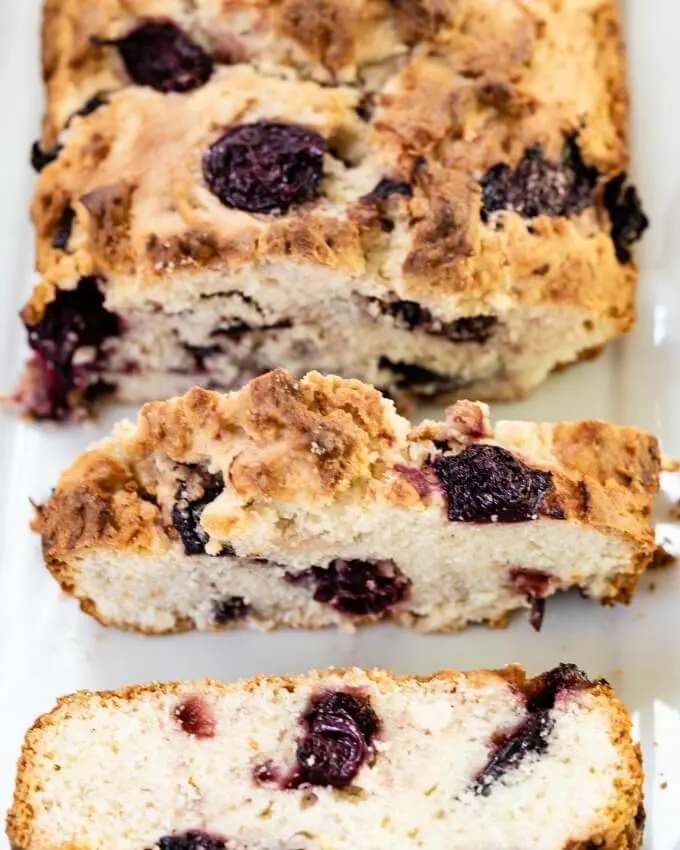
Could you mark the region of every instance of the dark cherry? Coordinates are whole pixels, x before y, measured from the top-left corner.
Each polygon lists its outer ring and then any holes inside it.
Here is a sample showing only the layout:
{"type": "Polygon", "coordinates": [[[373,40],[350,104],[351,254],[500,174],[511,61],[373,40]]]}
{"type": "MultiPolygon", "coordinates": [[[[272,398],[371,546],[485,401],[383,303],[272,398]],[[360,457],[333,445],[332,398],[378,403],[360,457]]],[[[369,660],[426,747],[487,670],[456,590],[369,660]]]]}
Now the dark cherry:
{"type": "Polygon", "coordinates": [[[485,343],[492,335],[498,324],[498,320],[497,316],[481,315],[464,317],[450,323],[443,324],[441,332],[455,342],[475,342],[479,344],[485,343]]]}
{"type": "Polygon", "coordinates": [[[398,361],[394,361],[387,357],[383,356],[379,359],[379,368],[392,372],[396,377],[396,386],[400,389],[406,389],[430,385],[433,392],[442,392],[458,388],[461,384],[455,377],[436,372],[420,365],[398,361]]]}
{"type": "Polygon", "coordinates": [[[303,203],[316,195],[323,175],[323,162],[327,147],[326,140],[317,132],[298,125],[270,122],[257,122],[234,127],[228,130],[206,151],[203,161],[203,173],[210,190],[227,206],[255,213],[285,213],[292,207],[303,203]]]}
{"type": "Polygon", "coordinates": [[[40,173],[43,169],[56,160],[64,147],[59,143],[55,143],[49,150],[44,150],[36,140],[31,149],[31,155],[30,159],[31,165],[36,173],[40,173]]]}
{"type": "Polygon", "coordinates": [[[555,668],[545,673],[536,680],[536,686],[527,702],[527,707],[530,712],[550,709],[554,707],[557,696],[566,691],[574,692],[585,689],[593,684],[586,674],[575,665],[562,663],[555,668]]]}
{"type": "Polygon", "coordinates": [[[387,314],[393,317],[410,329],[414,329],[420,325],[428,323],[431,319],[431,314],[427,309],[422,307],[418,302],[407,300],[397,300],[383,308],[387,314]]]}
{"type": "Polygon", "coordinates": [[[340,691],[323,694],[312,699],[302,719],[302,723],[305,733],[298,746],[296,757],[298,768],[295,784],[309,784],[344,788],[353,781],[369,755],[371,744],[379,728],[379,721],[367,697],[340,691]]]}
{"type": "Polygon", "coordinates": [[[548,574],[540,570],[524,568],[512,568],[509,575],[510,583],[517,593],[524,594],[531,605],[529,622],[536,631],[540,631],[542,626],[545,612],[545,600],[549,594],[552,577],[548,574]]]}
{"type": "Polygon", "coordinates": [[[554,721],[548,711],[541,711],[529,715],[515,731],[500,743],[488,763],[477,777],[473,785],[474,792],[483,796],[488,796],[491,792],[494,783],[509,771],[515,768],[530,754],[539,755],[547,751],[549,736],[554,726],[554,721]]]}
{"type": "MultiPolygon", "coordinates": [[[[54,143],[48,150],[44,150],[37,140],[32,146],[30,159],[31,165],[38,174],[48,165],[57,159],[63,149],[63,145],[58,142],[54,143]]],[[[107,102],[104,93],[98,93],[86,101],[84,105],[70,117],[66,123],[67,128],[75,116],[80,116],[85,117],[91,114],[107,102]]]]}
{"type": "Polygon", "coordinates": [[[75,211],[71,206],[67,206],[64,210],[58,221],[54,231],[51,244],[54,249],[65,251],[71,235],[73,224],[75,220],[75,211]]]}
{"type": "Polygon", "coordinates": [[[200,524],[200,517],[206,505],[216,499],[224,488],[224,482],[221,473],[212,474],[202,467],[196,466],[190,468],[187,479],[179,485],[175,495],[175,501],[172,512],[172,518],[173,524],[179,533],[184,545],[185,553],[189,555],[205,554],[205,546],[208,541],[208,535],[200,524]]]}
{"type": "Polygon", "coordinates": [[[311,583],[314,587],[314,601],[329,604],[340,613],[357,616],[383,614],[404,600],[408,594],[410,582],[401,572],[391,560],[368,561],[355,559],[349,560],[337,559],[329,563],[328,568],[314,567],[297,576],[288,575],[289,580],[295,583],[311,583]]]}
{"type": "Polygon", "coordinates": [[[172,21],[149,20],[119,39],[113,40],[93,38],[92,43],[102,46],[116,46],[128,73],[134,83],[152,88],[162,93],[185,92],[195,89],[205,84],[213,73],[213,62],[209,55],[172,21]]]}
{"type": "Polygon", "coordinates": [[[497,316],[480,315],[460,318],[451,322],[442,322],[434,319],[429,311],[416,302],[405,300],[397,300],[382,309],[410,329],[419,329],[431,334],[445,336],[454,342],[475,342],[481,344],[485,343],[492,335],[498,323],[497,316]]]}
{"type": "Polygon", "coordinates": [[[158,850],[227,850],[229,843],[227,839],[199,830],[193,830],[179,834],[175,834],[162,837],[157,843],[158,850]]]}
{"type": "Polygon", "coordinates": [[[597,168],[587,166],[583,162],[576,138],[572,135],[566,140],[561,162],[546,159],[539,144],[527,149],[515,169],[504,163],[498,164],[489,169],[482,178],[482,219],[487,220],[490,214],[499,210],[513,210],[526,219],[542,215],[555,216],[570,216],[577,215],[593,204],[598,176],[597,168]]]}
{"type": "Polygon", "coordinates": [[[534,631],[539,632],[541,631],[545,617],[546,599],[539,597],[530,597],[529,622],[534,631]]]}
{"type": "Polygon", "coordinates": [[[528,715],[514,731],[497,741],[492,755],[487,764],[475,779],[472,788],[474,793],[487,796],[491,793],[493,784],[509,771],[515,768],[530,754],[542,755],[548,748],[550,735],[554,727],[554,719],[551,712],[555,705],[557,697],[566,691],[572,692],[588,688],[593,684],[580,669],[572,664],[561,664],[529,683],[530,691],[526,704],[528,715]]]}
{"type": "Polygon", "coordinates": [[[370,192],[359,199],[366,203],[377,203],[385,200],[394,195],[411,198],[413,194],[413,190],[409,183],[404,181],[391,178],[382,178],[370,192]]]}
{"type": "Polygon", "coordinates": [[[212,616],[213,622],[217,625],[224,625],[244,618],[251,612],[251,607],[241,596],[225,597],[213,603],[213,612],[212,616]]]}
{"type": "Polygon", "coordinates": [[[35,353],[34,365],[37,370],[37,385],[35,389],[35,402],[31,411],[36,417],[60,420],[66,418],[70,412],[69,395],[74,388],[87,393],[92,378],[91,369],[88,365],[73,365],[74,354],[80,347],[94,347],[99,350],[106,339],[119,333],[119,323],[117,317],[104,308],[104,297],[96,277],[81,278],[75,290],[58,290],[54,300],[48,304],[42,319],[35,325],[27,327],[29,344],[35,353]]]}
{"type": "Polygon", "coordinates": [[[629,263],[632,258],[631,248],[634,243],[640,240],[649,225],[649,220],[645,214],[637,190],[632,186],[624,186],[627,178],[626,173],[622,173],[608,182],[605,187],[604,196],[604,202],[611,218],[611,236],[614,243],[617,259],[622,263],[629,263]]]}
{"type": "Polygon", "coordinates": [[[190,696],[178,704],[173,711],[173,715],[183,732],[200,739],[208,739],[214,737],[216,733],[216,722],[211,710],[205,700],[199,696],[190,696]]]}
{"type": "Polygon", "coordinates": [[[194,358],[196,372],[202,373],[206,371],[207,366],[206,361],[210,358],[218,354],[222,353],[223,349],[219,344],[215,344],[204,346],[189,345],[185,343],[184,347],[189,354],[194,358]]]}
{"type": "Polygon", "coordinates": [[[448,502],[448,518],[452,521],[459,521],[483,523],[492,522],[522,522],[536,519],[543,500],[552,490],[554,486],[551,473],[530,468],[522,463],[507,450],[497,446],[485,445],[472,445],[455,455],[446,455],[437,459],[434,464],[435,471],[445,491],[448,502]]]}

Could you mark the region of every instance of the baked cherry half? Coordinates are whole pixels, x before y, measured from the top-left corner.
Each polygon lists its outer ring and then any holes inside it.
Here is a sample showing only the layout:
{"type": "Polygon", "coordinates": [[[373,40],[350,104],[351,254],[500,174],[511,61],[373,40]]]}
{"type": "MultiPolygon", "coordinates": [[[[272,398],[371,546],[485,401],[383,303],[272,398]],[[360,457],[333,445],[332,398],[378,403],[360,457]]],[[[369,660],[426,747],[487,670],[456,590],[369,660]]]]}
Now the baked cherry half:
{"type": "Polygon", "coordinates": [[[410,581],[396,566],[392,560],[380,560],[370,561],[355,559],[334,559],[326,568],[313,567],[297,575],[287,574],[286,578],[289,582],[314,587],[313,599],[317,602],[328,604],[342,614],[353,616],[376,616],[385,613],[403,601],[408,595],[410,588],[410,581]]]}
{"type": "Polygon", "coordinates": [[[298,768],[294,781],[295,785],[306,784],[344,788],[352,782],[367,759],[372,742],[379,729],[379,722],[367,696],[341,691],[333,691],[313,697],[301,721],[305,732],[298,746],[296,757],[298,768]]]}
{"type": "Polygon", "coordinates": [[[530,468],[517,459],[512,453],[499,446],[475,444],[468,447],[458,454],[441,456],[434,462],[434,469],[446,494],[448,502],[448,518],[453,521],[478,522],[523,522],[536,519],[544,499],[554,488],[551,472],[530,468]]]}
{"type": "Polygon", "coordinates": [[[529,757],[539,757],[549,750],[550,737],[555,725],[554,709],[557,699],[564,694],[572,694],[586,689],[593,684],[579,668],[572,664],[562,664],[531,681],[526,703],[527,715],[512,732],[495,737],[489,760],[472,783],[472,793],[488,797],[496,783],[516,768],[529,757]]]}
{"type": "Polygon", "coordinates": [[[576,138],[573,134],[565,140],[561,161],[557,161],[546,158],[540,145],[535,145],[527,149],[514,170],[509,164],[501,163],[489,169],[482,178],[482,219],[486,221],[490,214],[499,210],[511,210],[528,219],[543,215],[568,217],[579,214],[594,203],[598,176],[597,169],[584,163],[576,138]]]}
{"type": "Polygon", "coordinates": [[[75,363],[77,349],[90,348],[96,351],[95,363],[105,340],[119,333],[119,322],[117,317],[105,308],[101,281],[94,277],[84,277],[73,290],[59,289],[38,323],[27,327],[29,344],[35,354],[32,363],[33,378],[32,397],[29,403],[32,414],[38,418],[61,420],[67,418],[71,411],[73,390],[86,395],[93,387],[93,362],[75,363]]]}
{"type": "Polygon", "coordinates": [[[134,83],[152,88],[163,93],[186,92],[206,84],[213,72],[213,62],[209,55],[197,44],[174,22],[166,20],[148,20],[120,39],[110,40],[93,37],[92,42],[99,46],[113,46],[117,48],[128,74],[134,83]]]}
{"type": "Polygon", "coordinates": [[[323,162],[327,147],[327,141],[316,131],[298,125],[272,122],[255,122],[234,127],[228,130],[206,151],[203,161],[204,178],[211,191],[226,206],[254,213],[285,213],[317,195],[323,172],[323,162]]]}

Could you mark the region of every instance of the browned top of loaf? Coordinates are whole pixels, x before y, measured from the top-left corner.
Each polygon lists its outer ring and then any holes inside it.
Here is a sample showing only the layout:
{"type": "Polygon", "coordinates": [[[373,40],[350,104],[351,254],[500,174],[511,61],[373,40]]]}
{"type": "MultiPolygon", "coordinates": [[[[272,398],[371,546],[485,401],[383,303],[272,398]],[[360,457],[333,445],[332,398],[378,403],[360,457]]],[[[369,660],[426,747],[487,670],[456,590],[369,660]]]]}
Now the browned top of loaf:
{"type": "MultiPolygon", "coordinates": [[[[418,487],[418,475],[436,439],[447,438],[462,445],[479,440],[494,442],[494,435],[484,420],[484,409],[465,401],[452,408],[446,423],[426,423],[413,429],[376,390],[360,382],[311,373],[300,381],[280,369],[256,379],[238,392],[226,394],[195,388],[183,397],[144,405],[136,427],[118,428],[113,439],[81,455],[63,475],[51,498],[38,511],[37,524],[48,561],[70,560],[76,553],[99,546],[142,552],[161,551],[170,545],[160,509],[152,502],[155,483],[148,463],[160,457],[179,463],[200,464],[222,473],[232,500],[212,523],[226,534],[259,507],[286,512],[286,506],[330,510],[348,500],[362,504],[367,511],[380,504],[413,511],[439,504],[443,523],[447,521],[444,500],[438,488],[418,487]],[[477,415],[479,427],[461,427],[461,411],[477,415]]],[[[657,489],[660,463],[657,440],[635,429],[590,421],[553,425],[498,423],[496,439],[529,465],[551,471],[555,487],[549,508],[571,520],[629,540],[637,547],[641,570],[653,555],[654,537],[650,519],[652,500],[657,489]]]]}
{"type": "Polygon", "coordinates": [[[627,168],[627,97],[617,4],[612,0],[542,0],[535,2],[476,0],[276,0],[234,0],[220,6],[211,1],[154,3],[154,15],[176,21],[211,54],[243,63],[219,66],[206,86],[182,95],[166,95],[130,84],[115,48],[92,45],[90,37],[117,38],[129,32],[149,14],[144,0],[70,0],[46,5],[44,62],[49,98],[46,134],[49,141],[94,92],[122,89],[92,115],[72,119],[61,154],[39,177],[33,213],[38,233],[39,268],[44,277],[25,312],[29,324],[38,321],[56,286],[71,288],[81,275],[101,274],[110,289],[134,298],[172,292],[173,280],[189,277],[198,289],[211,279],[263,260],[293,260],[358,281],[465,315],[506,310],[518,305],[548,304],[581,306],[623,330],[632,324],[635,267],[616,261],[600,190],[594,206],[570,218],[541,216],[528,222],[513,212],[498,213],[496,223],[482,222],[480,177],[496,163],[516,164],[528,148],[539,143],[548,157],[559,160],[566,136],[575,132],[585,160],[599,169],[602,182],[627,168]],[[257,119],[301,123],[323,134],[331,144],[320,196],[278,217],[227,209],[208,189],[201,172],[202,154],[227,126],[257,119]],[[387,205],[361,200],[385,177],[409,183],[413,197],[394,196],[387,205]],[[77,213],[67,252],[50,244],[66,207],[77,213]]]}
{"type": "MultiPolygon", "coordinates": [[[[26,736],[19,763],[13,803],[7,818],[8,837],[17,850],[89,850],[84,844],[36,848],[31,842],[35,814],[32,807],[32,797],[40,781],[35,768],[37,758],[41,753],[43,730],[58,724],[67,716],[88,711],[93,704],[107,706],[113,711],[123,702],[141,702],[159,695],[213,694],[217,696],[236,689],[249,693],[266,686],[273,690],[322,687],[328,677],[344,679],[348,685],[369,679],[384,693],[404,688],[415,689],[434,680],[450,685],[452,692],[464,681],[470,687],[488,688],[507,682],[528,697],[541,688],[543,676],[529,677],[519,665],[512,665],[496,671],[480,670],[463,673],[447,670],[424,676],[396,675],[382,670],[335,669],[313,672],[305,676],[292,677],[264,676],[229,684],[213,680],[158,683],[129,687],[114,691],[96,692],[82,691],[60,699],[52,711],[38,718],[26,736]]],[[[644,820],[642,792],[642,767],[639,747],[632,745],[630,716],[607,683],[601,679],[588,688],[590,699],[610,715],[612,742],[620,754],[621,766],[615,799],[602,814],[595,837],[601,850],[638,850],[642,844],[644,820]]],[[[593,846],[590,840],[569,843],[563,850],[588,850],[593,846]]]]}

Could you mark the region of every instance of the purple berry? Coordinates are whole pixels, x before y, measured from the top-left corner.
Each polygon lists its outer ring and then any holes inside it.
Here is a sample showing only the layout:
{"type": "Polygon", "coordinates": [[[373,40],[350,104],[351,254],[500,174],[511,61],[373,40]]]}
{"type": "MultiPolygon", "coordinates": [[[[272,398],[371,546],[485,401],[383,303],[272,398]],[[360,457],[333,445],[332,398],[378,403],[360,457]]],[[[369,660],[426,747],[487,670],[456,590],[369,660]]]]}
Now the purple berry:
{"type": "Polygon", "coordinates": [[[460,387],[460,382],[457,378],[434,371],[421,365],[392,360],[387,357],[381,356],[378,365],[380,369],[392,372],[395,376],[396,387],[400,389],[409,389],[415,387],[420,391],[433,393],[445,392],[460,387]]]}
{"type": "Polygon", "coordinates": [[[172,21],[150,20],[130,32],[122,38],[115,40],[92,38],[94,45],[117,47],[128,74],[134,83],[152,88],[162,93],[185,92],[195,89],[205,84],[213,74],[213,62],[206,52],[172,21]]]}
{"type": "Polygon", "coordinates": [[[555,705],[557,697],[566,691],[575,692],[589,687],[593,684],[580,669],[572,664],[561,664],[529,683],[531,688],[526,706],[529,713],[516,730],[502,739],[497,745],[488,763],[475,779],[472,789],[476,794],[487,796],[491,793],[493,784],[509,771],[515,768],[529,755],[540,755],[547,751],[549,744],[549,738],[554,726],[554,719],[551,712],[555,705]]]}
{"type": "Polygon", "coordinates": [[[437,459],[434,464],[435,471],[447,496],[449,520],[481,523],[494,522],[522,522],[536,519],[544,499],[552,490],[554,486],[551,473],[530,468],[522,463],[508,451],[498,446],[476,444],[468,447],[457,455],[446,455],[437,459]]]}
{"type": "MultiPolygon", "coordinates": [[[[46,167],[57,159],[63,149],[63,145],[56,141],[49,150],[44,150],[37,140],[32,146],[30,159],[31,165],[35,172],[39,173],[46,167]]],[[[66,124],[68,128],[74,116],[81,116],[85,117],[93,113],[107,102],[103,94],[96,94],[91,98],[76,112],[69,119],[66,124]]]]}
{"type": "Polygon", "coordinates": [[[429,311],[416,302],[408,300],[398,300],[389,304],[386,308],[387,314],[395,318],[399,323],[404,325],[410,329],[414,329],[420,325],[428,323],[431,317],[429,311]]]}
{"type": "Polygon", "coordinates": [[[27,327],[29,344],[35,353],[34,365],[37,375],[32,412],[36,417],[60,420],[66,418],[70,411],[69,397],[72,390],[79,390],[89,395],[92,388],[92,367],[88,365],[73,365],[75,352],[82,347],[93,347],[100,351],[103,343],[107,338],[117,335],[119,331],[118,318],[104,308],[104,297],[96,277],[81,278],[75,290],[57,290],[55,299],[47,305],[42,319],[35,325],[27,327]]]}
{"type": "MultiPolygon", "coordinates": [[[[388,302],[375,298],[366,298],[367,312],[374,315],[368,305],[376,304],[380,311],[394,319],[397,326],[438,336],[443,336],[456,343],[472,342],[483,344],[491,337],[498,324],[498,317],[488,315],[480,315],[465,317],[449,322],[444,322],[434,317],[430,311],[417,302],[408,300],[398,299],[388,302]]],[[[384,357],[385,368],[390,368],[394,371],[417,368],[409,364],[395,363],[384,357]]],[[[437,374],[427,369],[429,376],[437,374]]],[[[439,381],[444,376],[438,376],[439,381]]]]}
{"type": "Polygon", "coordinates": [[[195,368],[198,373],[204,373],[207,368],[206,361],[210,358],[223,352],[222,346],[216,344],[204,346],[197,346],[184,343],[185,350],[194,358],[195,368]]]}
{"type": "Polygon", "coordinates": [[[326,140],[316,132],[298,125],[269,122],[258,122],[234,127],[226,131],[204,154],[203,173],[210,190],[227,206],[255,213],[286,213],[292,207],[303,203],[316,195],[323,175],[323,162],[327,147],[326,140]]]}
{"type": "Polygon", "coordinates": [[[224,625],[244,618],[251,612],[251,607],[241,596],[230,596],[216,601],[213,605],[213,611],[212,618],[215,625],[224,625]]]}
{"type": "Polygon", "coordinates": [[[314,567],[298,576],[288,575],[288,579],[294,583],[311,583],[314,588],[314,601],[328,604],[341,613],[354,616],[379,615],[384,613],[397,605],[407,597],[411,583],[401,572],[391,560],[366,561],[355,559],[349,560],[337,559],[329,563],[328,568],[314,567]]]}
{"type": "Polygon", "coordinates": [[[184,733],[200,739],[208,739],[214,737],[216,733],[216,722],[210,708],[204,699],[199,696],[191,696],[184,700],[175,707],[173,715],[184,733]]]}
{"type": "Polygon", "coordinates": [[[64,210],[58,221],[53,234],[52,243],[52,247],[56,250],[60,250],[65,251],[67,247],[76,215],[74,210],[71,206],[67,206],[64,210]]]}
{"type": "Polygon", "coordinates": [[[538,678],[538,687],[527,701],[527,709],[532,712],[550,709],[554,707],[557,696],[566,691],[574,692],[585,689],[593,684],[583,671],[573,664],[562,664],[538,678]]]}
{"type": "Polygon", "coordinates": [[[185,833],[164,836],[158,841],[156,846],[161,850],[228,850],[229,843],[227,839],[198,830],[192,830],[185,833]]]}
{"type": "Polygon", "coordinates": [[[604,203],[609,213],[611,221],[611,236],[614,243],[617,258],[620,263],[628,263],[632,260],[631,246],[640,239],[649,225],[649,221],[642,208],[641,202],[635,187],[625,185],[627,174],[623,173],[608,182],[605,187],[604,196],[604,203]]]}
{"type": "Polygon", "coordinates": [[[180,484],[175,495],[175,501],[172,512],[172,523],[179,533],[184,545],[185,553],[189,555],[196,555],[205,554],[205,546],[208,541],[208,534],[200,524],[200,518],[206,505],[216,499],[224,488],[224,481],[221,473],[212,474],[200,467],[196,466],[191,468],[187,479],[180,484]]]}
{"type": "Polygon", "coordinates": [[[353,693],[345,691],[329,691],[315,697],[311,700],[303,719],[308,724],[313,725],[320,718],[328,714],[335,715],[341,713],[347,714],[358,727],[367,744],[370,744],[379,731],[380,725],[378,718],[373,709],[369,698],[359,693],[353,693]]]}
{"type": "Polygon", "coordinates": [[[351,783],[368,757],[371,744],[379,728],[379,721],[367,697],[343,692],[331,692],[313,698],[302,719],[305,733],[299,744],[296,755],[298,771],[294,781],[296,785],[309,784],[342,788],[351,783]]]}
{"type": "Polygon", "coordinates": [[[362,196],[360,200],[365,203],[378,203],[386,200],[395,195],[399,195],[406,198],[411,198],[413,194],[413,190],[409,183],[404,181],[390,178],[382,178],[368,194],[362,196]]]}
{"type": "Polygon", "coordinates": [[[517,593],[524,594],[531,605],[529,622],[536,631],[540,631],[543,623],[545,608],[545,599],[549,594],[552,577],[543,571],[525,568],[511,568],[510,573],[510,583],[517,593]]]}
{"type": "Polygon", "coordinates": [[[483,770],[478,774],[473,785],[474,793],[487,797],[491,792],[493,784],[509,771],[515,768],[528,756],[532,754],[541,755],[547,751],[549,743],[549,737],[555,723],[548,711],[540,711],[528,716],[522,723],[517,730],[510,735],[499,745],[483,770]]]}
{"type": "Polygon", "coordinates": [[[533,218],[541,215],[556,216],[575,216],[593,204],[598,175],[597,169],[584,164],[576,139],[573,135],[566,140],[561,163],[546,159],[540,145],[535,145],[525,151],[524,155],[514,170],[508,164],[498,164],[489,169],[482,179],[482,219],[487,220],[490,214],[499,210],[511,210],[526,218],[533,218]]]}
{"type": "Polygon", "coordinates": [[[498,324],[498,318],[495,316],[481,315],[464,317],[449,323],[443,323],[441,331],[437,331],[455,342],[474,342],[480,344],[484,344],[493,334],[493,332],[498,324]]]}

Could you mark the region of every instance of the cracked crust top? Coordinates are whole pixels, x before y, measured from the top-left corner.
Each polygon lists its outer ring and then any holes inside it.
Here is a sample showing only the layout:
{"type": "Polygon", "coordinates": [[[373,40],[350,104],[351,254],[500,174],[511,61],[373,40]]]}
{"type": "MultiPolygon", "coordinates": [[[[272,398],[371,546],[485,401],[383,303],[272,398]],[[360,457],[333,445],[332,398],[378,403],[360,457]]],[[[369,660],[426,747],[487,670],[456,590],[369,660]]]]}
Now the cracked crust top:
{"type": "Polygon", "coordinates": [[[648,564],[655,550],[650,508],[658,486],[660,460],[657,441],[647,433],[594,421],[547,425],[501,422],[491,431],[484,406],[462,401],[450,408],[446,422],[426,422],[413,429],[376,390],[359,382],[311,373],[299,382],[282,369],[257,378],[237,393],[224,394],[196,388],[181,398],[144,405],[136,426],[122,422],[112,438],[80,456],[62,477],[53,495],[38,511],[36,523],[48,562],[58,563],[90,548],[105,547],[141,552],[163,552],[170,544],[172,531],[156,501],[167,464],[199,464],[222,475],[226,488],[204,511],[200,521],[213,539],[236,547],[255,531],[281,534],[294,515],[354,506],[370,512],[371,506],[388,504],[409,510],[423,510],[438,504],[446,517],[445,498],[438,485],[428,479],[429,460],[445,441],[455,452],[476,441],[504,446],[528,466],[551,471],[554,489],[546,505],[546,516],[562,517],[629,540],[640,571],[648,564]]]}
{"type": "Polygon", "coordinates": [[[395,99],[407,124],[392,129],[407,133],[412,142],[429,135],[417,122],[427,122],[432,130],[458,118],[457,110],[473,91],[479,91],[488,105],[498,102],[510,112],[533,106],[551,106],[561,126],[576,129],[579,118],[585,125],[583,140],[587,155],[606,170],[625,168],[627,98],[617,0],[535,0],[509,0],[500,6],[492,0],[232,0],[151,0],[45,0],[43,26],[43,71],[48,90],[47,135],[53,138],[91,96],[132,83],[117,53],[92,41],[118,40],[149,20],[175,21],[219,66],[245,62],[267,73],[287,74],[331,85],[344,84],[374,92],[384,87],[391,93],[392,75],[407,66],[410,96],[395,99]],[[445,64],[429,78],[437,101],[413,97],[418,60],[430,53],[445,64]],[[465,90],[465,79],[474,81],[471,91],[465,90]]]}
{"type": "Polygon", "coordinates": [[[442,317],[504,311],[518,305],[553,304],[585,308],[621,332],[633,322],[634,264],[617,262],[602,194],[604,182],[627,168],[625,78],[618,15],[614,0],[591,0],[494,3],[476,0],[328,0],[230,1],[226,8],[208,0],[191,3],[108,0],[95,4],[72,0],[45,6],[45,71],[49,94],[48,139],[96,92],[115,90],[129,81],[114,47],[92,44],[89,38],[118,39],[149,17],[171,19],[214,56],[247,63],[228,67],[218,63],[209,83],[187,94],[166,95],[132,84],[105,98],[109,102],[90,115],[70,119],[60,155],[40,175],[33,213],[38,232],[39,268],[44,278],[24,313],[29,325],[39,320],[56,287],[71,288],[81,276],[100,275],[107,279],[107,300],[168,297],[194,273],[209,288],[211,276],[235,272],[245,264],[284,261],[316,265],[378,295],[387,290],[430,304],[442,317]],[[320,132],[329,142],[320,196],[279,217],[226,208],[209,190],[200,172],[203,153],[227,126],[260,119],[299,123],[320,132]],[[533,145],[540,144],[547,158],[558,161],[568,135],[575,134],[585,161],[600,171],[594,204],[575,216],[524,219],[512,211],[496,212],[488,222],[482,221],[480,178],[499,162],[515,166],[533,145]],[[410,188],[381,202],[365,200],[384,178],[401,181],[410,188]],[[76,213],[67,250],[51,245],[66,209],[76,213]]]}
{"type": "MultiPolygon", "coordinates": [[[[514,664],[499,670],[476,670],[463,673],[447,670],[423,676],[398,675],[382,670],[365,671],[357,668],[320,670],[296,677],[262,676],[234,683],[206,679],[194,682],[166,682],[127,687],[119,690],[97,692],[83,691],[61,698],[52,711],[38,718],[26,736],[18,766],[17,782],[12,806],[7,817],[7,832],[13,846],[22,850],[37,850],[32,841],[35,819],[32,802],[39,783],[38,767],[45,734],[69,717],[87,715],[99,706],[114,709],[124,703],[162,700],[166,697],[182,698],[188,694],[221,696],[234,691],[257,694],[263,688],[292,692],[297,689],[314,691],[329,685],[365,687],[367,683],[386,694],[402,689],[413,690],[433,684],[454,691],[463,685],[470,688],[491,689],[507,684],[528,699],[540,690],[544,682],[544,676],[529,677],[520,665],[514,664]]],[[[609,804],[599,814],[597,826],[597,846],[605,850],[639,850],[643,840],[644,812],[642,785],[643,777],[640,748],[631,742],[631,717],[606,681],[600,680],[587,686],[587,698],[592,710],[605,712],[608,716],[611,741],[619,756],[619,775],[614,785],[616,789],[609,804]]],[[[590,840],[571,841],[563,850],[589,850],[593,845],[590,840]]],[[[69,850],[88,850],[85,846],[69,845],[69,850]]],[[[56,844],[44,850],[56,850],[61,846],[56,844]]]]}

